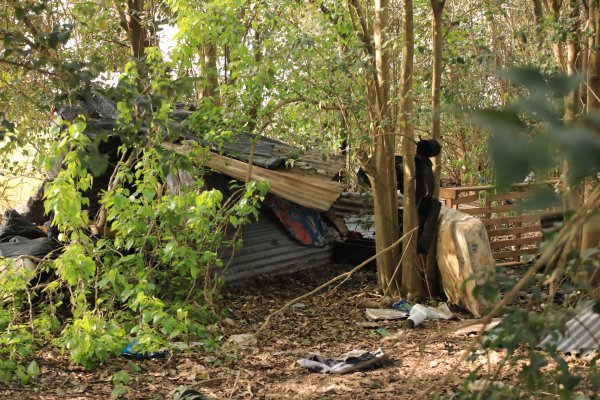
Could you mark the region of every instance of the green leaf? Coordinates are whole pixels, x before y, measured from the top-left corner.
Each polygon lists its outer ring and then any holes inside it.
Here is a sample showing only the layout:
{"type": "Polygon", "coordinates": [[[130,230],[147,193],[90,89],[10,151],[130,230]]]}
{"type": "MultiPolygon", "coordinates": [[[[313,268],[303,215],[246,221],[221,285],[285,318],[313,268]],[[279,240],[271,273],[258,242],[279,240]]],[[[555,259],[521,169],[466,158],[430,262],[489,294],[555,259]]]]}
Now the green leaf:
{"type": "Polygon", "coordinates": [[[128,391],[129,391],[127,387],[122,385],[117,385],[119,386],[115,386],[111,393],[112,396],[117,397],[121,396],[128,393],[128,391]]]}
{"type": "Polygon", "coordinates": [[[31,361],[27,368],[27,374],[33,379],[37,379],[40,373],[40,369],[36,361],[34,360],[32,361],[31,361]]]}
{"type": "Polygon", "coordinates": [[[546,80],[542,73],[536,69],[528,68],[511,68],[510,70],[502,71],[501,76],[515,84],[523,86],[533,91],[546,91],[547,85],[546,80]]]}
{"type": "Polygon", "coordinates": [[[137,364],[132,362],[133,361],[128,361],[128,365],[132,371],[138,373],[142,371],[142,368],[138,365],[137,364]]]}
{"type": "Polygon", "coordinates": [[[112,380],[114,385],[124,384],[128,384],[131,378],[128,372],[124,370],[120,370],[113,374],[112,380]]]}
{"type": "Polygon", "coordinates": [[[554,132],[554,136],[562,148],[569,163],[569,174],[568,179],[570,183],[580,183],[585,177],[594,175],[600,172],[600,137],[588,130],[582,127],[574,127],[558,133],[554,132]]]}

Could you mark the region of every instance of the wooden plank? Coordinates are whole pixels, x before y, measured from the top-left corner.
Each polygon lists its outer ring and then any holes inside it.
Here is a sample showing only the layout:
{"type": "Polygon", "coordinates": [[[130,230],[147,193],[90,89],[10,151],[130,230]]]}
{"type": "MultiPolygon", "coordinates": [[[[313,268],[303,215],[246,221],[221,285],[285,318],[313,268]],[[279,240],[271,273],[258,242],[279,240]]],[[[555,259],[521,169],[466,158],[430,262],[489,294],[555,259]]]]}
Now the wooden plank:
{"type": "Polygon", "coordinates": [[[534,236],[532,237],[520,238],[507,240],[495,241],[490,242],[490,245],[493,251],[494,250],[506,247],[524,245],[532,244],[536,244],[542,241],[542,236],[534,236]]]}
{"type": "MultiPolygon", "coordinates": [[[[271,192],[276,195],[309,208],[321,211],[328,211],[343,191],[342,185],[338,182],[315,176],[306,176],[296,173],[292,170],[270,170],[256,166],[252,166],[250,179],[255,180],[262,180],[269,183],[271,192]]],[[[211,152],[210,158],[202,160],[205,166],[236,179],[245,181],[248,174],[248,164],[244,162],[211,152]]],[[[164,148],[186,155],[190,150],[189,146],[167,143],[163,143],[164,148]]]]}
{"type": "Polygon", "coordinates": [[[487,218],[482,220],[485,226],[490,226],[506,224],[521,222],[534,221],[539,221],[541,216],[546,214],[544,213],[535,213],[537,214],[532,214],[516,216],[506,217],[487,218]]]}
{"type": "Polygon", "coordinates": [[[473,202],[479,200],[479,196],[478,194],[474,194],[474,195],[461,196],[455,199],[453,199],[453,204],[461,204],[473,202]]]}
{"type": "Polygon", "coordinates": [[[530,197],[532,193],[529,191],[522,191],[520,192],[512,192],[492,195],[492,200],[496,201],[509,200],[518,200],[525,199],[530,197]]]}
{"type": "Polygon", "coordinates": [[[538,253],[539,249],[537,247],[535,248],[531,248],[509,251],[505,251],[497,252],[493,253],[494,260],[495,259],[499,259],[512,258],[525,254],[534,254],[538,253]]]}
{"type": "Polygon", "coordinates": [[[506,262],[496,263],[496,266],[499,267],[514,267],[522,265],[526,263],[519,261],[510,261],[506,262]]]}
{"type": "Polygon", "coordinates": [[[449,199],[456,199],[458,196],[458,191],[455,190],[455,188],[449,188],[445,187],[447,188],[440,188],[439,196],[440,198],[449,199]]]}
{"type": "MultiPolygon", "coordinates": [[[[482,186],[465,186],[449,188],[446,189],[451,189],[457,192],[472,191],[477,191],[494,189],[496,187],[493,185],[486,185],[482,186]]],[[[534,188],[537,184],[525,183],[518,183],[510,186],[516,188],[527,188],[529,187],[534,188]]],[[[557,179],[554,179],[543,182],[545,184],[554,185],[560,181],[557,179]]]]}
{"type": "Polygon", "coordinates": [[[516,204],[511,205],[507,205],[499,206],[487,207],[465,208],[459,210],[462,212],[471,215],[476,215],[496,213],[505,212],[516,211],[520,211],[520,205],[516,204]]]}
{"type": "Polygon", "coordinates": [[[488,237],[494,237],[510,235],[525,233],[536,232],[541,230],[540,224],[535,224],[537,225],[519,226],[509,228],[499,229],[487,230],[488,237]]]}

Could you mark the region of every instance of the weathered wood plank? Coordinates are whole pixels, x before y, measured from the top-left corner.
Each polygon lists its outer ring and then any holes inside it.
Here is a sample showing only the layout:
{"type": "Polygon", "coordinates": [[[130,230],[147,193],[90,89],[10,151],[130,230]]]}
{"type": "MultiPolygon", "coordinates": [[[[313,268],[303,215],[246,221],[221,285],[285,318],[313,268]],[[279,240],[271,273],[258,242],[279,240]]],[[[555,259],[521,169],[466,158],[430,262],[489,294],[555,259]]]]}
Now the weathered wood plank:
{"type": "Polygon", "coordinates": [[[522,222],[533,221],[539,221],[541,216],[547,213],[536,213],[534,214],[522,215],[518,216],[504,217],[491,218],[481,219],[485,226],[491,226],[507,224],[522,222]]]}
{"type": "Polygon", "coordinates": [[[470,215],[475,215],[488,214],[505,212],[516,211],[520,211],[520,205],[516,204],[511,205],[507,205],[487,207],[464,208],[460,209],[460,211],[470,215]]]}
{"type": "Polygon", "coordinates": [[[490,242],[490,247],[494,250],[507,247],[521,245],[536,244],[542,241],[542,237],[538,236],[532,236],[532,237],[513,239],[508,240],[494,241],[490,242]]]}
{"type": "Polygon", "coordinates": [[[487,229],[488,237],[494,237],[511,235],[525,233],[537,232],[541,229],[539,224],[535,224],[537,225],[519,226],[509,228],[499,229],[487,229]]]}
{"type": "Polygon", "coordinates": [[[512,258],[520,256],[526,254],[534,254],[538,253],[539,249],[537,247],[535,248],[531,248],[509,251],[502,251],[493,253],[493,256],[495,260],[501,259],[512,258]]]}

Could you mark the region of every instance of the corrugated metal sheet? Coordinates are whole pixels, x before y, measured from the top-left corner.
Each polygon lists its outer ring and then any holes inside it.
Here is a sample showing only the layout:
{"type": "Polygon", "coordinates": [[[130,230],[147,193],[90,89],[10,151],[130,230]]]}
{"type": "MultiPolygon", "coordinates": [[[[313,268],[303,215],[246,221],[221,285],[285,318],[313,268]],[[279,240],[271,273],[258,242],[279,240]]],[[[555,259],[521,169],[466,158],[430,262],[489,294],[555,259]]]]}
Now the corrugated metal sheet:
{"type": "MultiPolygon", "coordinates": [[[[287,160],[293,160],[290,170],[301,171],[314,175],[320,175],[330,180],[344,167],[345,161],[344,156],[338,155],[328,155],[312,152],[306,152],[280,141],[263,136],[256,138],[252,135],[241,133],[237,134],[229,140],[223,142],[220,146],[216,146],[188,133],[183,133],[182,137],[192,141],[199,142],[202,146],[210,148],[215,152],[248,163],[253,142],[256,141],[253,157],[253,164],[268,169],[276,169],[289,168],[285,164],[287,160]]],[[[181,125],[181,130],[185,132],[185,127],[181,125]]]]}
{"type": "MultiPolygon", "coordinates": [[[[272,140],[261,136],[256,142],[253,157],[253,164],[262,167],[269,169],[276,169],[284,167],[285,163],[285,158],[281,155],[276,155],[274,149],[278,142],[272,140]]],[[[252,147],[252,142],[254,138],[246,134],[235,135],[234,140],[222,143],[221,152],[227,156],[232,157],[245,162],[249,161],[250,154],[252,147]]]]}
{"type": "Polygon", "coordinates": [[[550,346],[555,346],[558,351],[565,353],[585,354],[600,349],[600,314],[595,313],[590,306],[579,314],[566,323],[566,329],[564,337],[558,333],[558,332],[545,338],[539,345],[543,348],[550,346]]]}
{"type": "MultiPolygon", "coordinates": [[[[328,211],[343,191],[341,183],[314,176],[306,176],[286,170],[278,171],[269,170],[258,166],[253,166],[251,176],[252,180],[262,180],[268,182],[272,193],[285,199],[318,211],[328,211]]],[[[212,154],[210,159],[205,161],[206,165],[216,171],[242,181],[246,179],[248,171],[248,163],[217,154],[212,154]]],[[[165,143],[163,147],[184,154],[188,151],[188,147],[184,145],[165,143]]]]}
{"type": "MultiPolygon", "coordinates": [[[[291,238],[274,218],[268,215],[261,214],[260,220],[243,227],[242,232],[243,247],[236,251],[230,264],[224,272],[224,277],[227,284],[234,285],[241,285],[250,278],[262,275],[274,275],[291,273],[303,269],[322,267],[329,265],[333,256],[332,246],[318,247],[305,246],[296,242],[291,238]]],[[[222,259],[228,260],[231,254],[230,250],[222,254],[222,259]]]]}

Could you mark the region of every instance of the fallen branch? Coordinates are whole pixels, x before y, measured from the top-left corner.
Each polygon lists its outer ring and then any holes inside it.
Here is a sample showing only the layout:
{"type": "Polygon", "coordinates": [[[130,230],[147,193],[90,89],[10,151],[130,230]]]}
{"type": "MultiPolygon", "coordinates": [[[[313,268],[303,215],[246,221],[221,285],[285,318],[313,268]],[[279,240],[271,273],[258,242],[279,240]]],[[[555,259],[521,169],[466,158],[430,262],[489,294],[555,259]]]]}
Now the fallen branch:
{"type": "Polygon", "coordinates": [[[347,279],[356,272],[374,260],[380,255],[387,253],[397,246],[409,235],[416,231],[418,227],[416,227],[410,231],[395,242],[389,246],[383,249],[358,265],[351,270],[337,276],[320,286],[311,291],[293,299],[279,309],[268,315],[266,319],[257,331],[256,336],[265,329],[273,317],[282,313],[296,303],[315,294],[330,285],[342,279],[347,279]]]}

